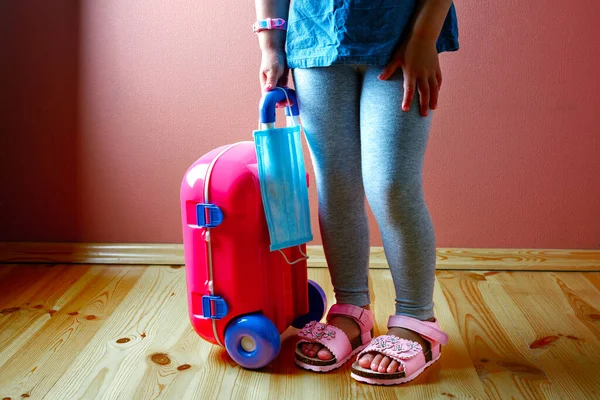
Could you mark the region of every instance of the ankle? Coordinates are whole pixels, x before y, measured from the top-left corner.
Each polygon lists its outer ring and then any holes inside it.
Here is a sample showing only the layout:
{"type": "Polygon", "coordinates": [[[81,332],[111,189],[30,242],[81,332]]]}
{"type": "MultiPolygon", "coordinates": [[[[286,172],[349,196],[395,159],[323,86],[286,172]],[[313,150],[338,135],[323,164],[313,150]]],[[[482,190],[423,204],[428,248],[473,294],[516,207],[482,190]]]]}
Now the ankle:
{"type": "Polygon", "coordinates": [[[338,315],[333,317],[328,323],[340,329],[346,333],[350,338],[360,335],[360,328],[356,321],[349,317],[343,316],[338,315]]]}
{"type": "Polygon", "coordinates": [[[428,340],[424,338],[419,334],[411,330],[404,328],[395,327],[391,327],[386,334],[409,340],[414,341],[420,344],[424,349],[428,349],[430,344],[428,340]]]}

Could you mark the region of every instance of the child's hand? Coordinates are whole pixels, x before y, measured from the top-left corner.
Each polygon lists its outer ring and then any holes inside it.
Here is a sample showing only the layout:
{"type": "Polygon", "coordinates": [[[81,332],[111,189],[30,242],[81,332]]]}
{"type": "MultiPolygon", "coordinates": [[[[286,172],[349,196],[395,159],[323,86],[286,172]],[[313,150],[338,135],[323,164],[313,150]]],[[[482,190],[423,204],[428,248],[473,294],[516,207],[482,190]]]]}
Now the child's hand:
{"type": "MultiPolygon", "coordinates": [[[[263,92],[267,92],[273,90],[276,86],[287,87],[289,71],[286,60],[286,55],[284,50],[276,49],[267,49],[262,51],[262,59],[260,69],[260,78],[261,88],[263,92]]],[[[285,107],[286,101],[277,103],[277,107],[285,107]]]]}
{"type": "Polygon", "coordinates": [[[416,89],[419,91],[420,101],[421,116],[427,116],[429,108],[433,110],[437,109],[438,96],[442,81],[442,76],[435,41],[421,39],[417,37],[413,37],[397,49],[389,62],[380,75],[379,78],[383,80],[388,79],[396,70],[399,66],[403,69],[404,83],[404,96],[402,106],[403,111],[409,111],[416,89]]]}

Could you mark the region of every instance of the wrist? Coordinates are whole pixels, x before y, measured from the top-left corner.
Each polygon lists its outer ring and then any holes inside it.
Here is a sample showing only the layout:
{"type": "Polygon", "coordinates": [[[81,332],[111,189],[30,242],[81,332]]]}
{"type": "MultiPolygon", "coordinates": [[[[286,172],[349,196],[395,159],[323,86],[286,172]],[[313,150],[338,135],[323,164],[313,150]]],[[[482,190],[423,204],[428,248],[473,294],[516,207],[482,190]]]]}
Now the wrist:
{"type": "Polygon", "coordinates": [[[416,17],[411,29],[411,37],[412,37],[421,42],[435,43],[440,34],[442,28],[452,2],[451,0],[418,0],[419,4],[416,17]]]}
{"type": "Polygon", "coordinates": [[[417,43],[421,46],[435,46],[437,41],[437,36],[433,36],[432,34],[424,32],[413,31],[409,38],[409,41],[413,43],[417,43]]]}
{"type": "Polygon", "coordinates": [[[284,51],[285,45],[286,35],[284,31],[270,30],[265,30],[258,33],[259,43],[261,51],[284,51]]]}

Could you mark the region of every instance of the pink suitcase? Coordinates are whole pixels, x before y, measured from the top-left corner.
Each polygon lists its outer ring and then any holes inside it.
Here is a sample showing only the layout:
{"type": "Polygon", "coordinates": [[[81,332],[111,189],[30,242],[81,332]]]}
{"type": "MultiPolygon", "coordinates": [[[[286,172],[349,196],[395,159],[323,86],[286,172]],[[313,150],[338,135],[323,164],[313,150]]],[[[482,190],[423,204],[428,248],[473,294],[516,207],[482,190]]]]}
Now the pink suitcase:
{"type": "Polygon", "coordinates": [[[193,327],[203,339],[226,348],[230,356],[240,365],[246,368],[261,368],[273,360],[280,351],[280,334],[291,325],[297,328],[312,320],[321,320],[327,307],[324,291],[317,284],[307,279],[306,245],[273,252],[269,251],[269,233],[262,204],[254,143],[249,141],[220,147],[201,157],[187,171],[181,185],[181,204],[189,315],[193,327]]]}

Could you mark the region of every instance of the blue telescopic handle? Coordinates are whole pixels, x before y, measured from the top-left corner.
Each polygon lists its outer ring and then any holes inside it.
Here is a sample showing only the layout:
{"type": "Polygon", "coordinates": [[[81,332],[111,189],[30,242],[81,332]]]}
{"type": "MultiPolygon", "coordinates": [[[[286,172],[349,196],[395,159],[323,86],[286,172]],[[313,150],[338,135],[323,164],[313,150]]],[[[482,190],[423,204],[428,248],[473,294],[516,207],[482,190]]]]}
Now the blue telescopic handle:
{"type": "MultiPolygon", "coordinates": [[[[259,122],[263,124],[275,123],[276,119],[276,105],[278,102],[287,100],[285,95],[294,103],[291,107],[291,116],[299,116],[299,111],[297,99],[294,89],[277,87],[272,90],[264,94],[259,105],[259,122]]],[[[290,116],[290,107],[286,107],[286,116],[290,116]]]]}

